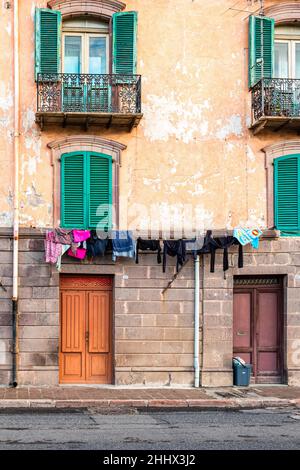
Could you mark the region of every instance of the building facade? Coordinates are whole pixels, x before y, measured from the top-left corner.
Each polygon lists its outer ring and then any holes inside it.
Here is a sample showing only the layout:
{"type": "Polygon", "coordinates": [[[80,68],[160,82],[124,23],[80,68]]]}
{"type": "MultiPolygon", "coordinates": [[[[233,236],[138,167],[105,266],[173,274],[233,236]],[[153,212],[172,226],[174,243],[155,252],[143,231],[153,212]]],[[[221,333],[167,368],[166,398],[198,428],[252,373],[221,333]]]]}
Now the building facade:
{"type": "Polygon", "coordinates": [[[195,298],[199,312],[199,362],[201,386],[232,386],[232,356],[239,355],[253,364],[253,383],[300,383],[300,1],[166,0],[45,0],[7,1],[1,0],[0,119],[0,385],[103,384],[161,386],[190,385],[194,384],[195,298]],[[259,227],[263,232],[258,249],[245,246],[243,268],[238,268],[238,247],[229,248],[229,269],[223,273],[223,251],[217,251],[215,273],[210,272],[210,254],[200,255],[200,296],[195,295],[195,265],[190,255],[177,276],[174,258],[168,257],[165,273],[155,253],[141,252],[138,263],[125,257],[113,262],[111,254],[81,261],[65,255],[60,270],[45,261],[45,232],[54,228],[91,229],[100,224],[103,229],[134,230],[148,238],[190,238],[209,229],[228,236],[235,227],[259,227]],[[98,205],[108,208],[98,214],[98,205]]]}

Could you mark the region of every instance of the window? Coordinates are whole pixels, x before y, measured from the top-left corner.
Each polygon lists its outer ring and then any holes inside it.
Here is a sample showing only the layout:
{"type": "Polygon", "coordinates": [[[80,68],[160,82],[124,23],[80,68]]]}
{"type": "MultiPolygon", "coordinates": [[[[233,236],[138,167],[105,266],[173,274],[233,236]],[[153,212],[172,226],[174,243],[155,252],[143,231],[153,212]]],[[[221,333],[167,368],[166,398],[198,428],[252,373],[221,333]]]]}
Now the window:
{"type": "Polygon", "coordinates": [[[38,73],[47,74],[67,73],[76,74],[107,74],[111,71],[115,74],[127,74],[132,75],[136,74],[137,12],[120,12],[112,15],[112,41],[110,45],[109,23],[97,18],[76,18],[62,22],[62,16],[60,11],[36,8],[35,33],[36,38],[35,57],[35,70],[36,78],[38,73]],[[112,58],[109,53],[110,48],[112,52],[112,58]]]}
{"type": "Polygon", "coordinates": [[[299,27],[289,26],[278,26],[275,30],[275,45],[274,68],[274,78],[283,78],[300,79],[300,31],[299,27]]]}
{"type": "Polygon", "coordinates": [[[249,88],[253,87],[257,82],[263,78],[271,78],[273,75],[274,39],[275,21],[271,18],[259,16],[250,16],[249,19],[249,88]]]}
{"type": "Polygon", "coordinates": [[[63,72],[79,74],[83,73],[90,74],[105,74],[109,73],[109,27],[108,23],[103,22],[90,19],[84,19],[79,18],[72,20],[63,21],[63,72]]]}
{"type": "Polygon", "coordinates": [[[273,18],[250,16],[249,21],[249,86],[250,88],[262,78],[281,78],[300,79],[300,28],[297,26],[283,25],[275,26],[275,22],[273,18]]]}
{"type": "Polygon", "coordinates": [[[282,231],[286,235],[300,235],[300,154],[280,157],[274,160],[274,196],[275,218],[275,228],[282,231]]]}
{"type": "Polygon", "coordinates": [[[90,152],[74,152],[62,155],[61,162],[61,226],[65,228],[92,229],[98,228],[106,231],[110,229],[112,224],[112,160],[111,156],[90,152]]]}
{"type": "Polygon", "coordinates": [[[275,69],[274,73],[275,77],[284,78],[288,78],[290,73],[289,68],[289,44],[286,42],[282,42],[276,41],[275,44],[275,69]]]}

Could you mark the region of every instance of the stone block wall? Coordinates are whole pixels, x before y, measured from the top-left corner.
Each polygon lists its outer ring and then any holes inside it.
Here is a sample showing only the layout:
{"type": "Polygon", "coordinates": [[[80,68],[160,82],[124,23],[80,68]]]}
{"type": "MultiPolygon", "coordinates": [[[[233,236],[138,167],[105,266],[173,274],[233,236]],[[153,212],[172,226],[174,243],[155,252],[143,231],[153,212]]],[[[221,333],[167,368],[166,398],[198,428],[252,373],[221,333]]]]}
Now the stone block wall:
{"type": "MultiPolygon", "coordinates": [[[[114,302],[113,321],[115,384],[171,385],[178,384],[189,385],[193,384],[194,278],[193,259],[189,261],[172,285],[164,294],[162,292],[176,273],[174,260],[169,257],[166,272],[162,273],[162,265],[157,264],[156,255],[141,254],[137,266],[133,260],[121,259],[116,263],[112,263],[110,255],[95,262],[77,262],[70,258],[63,259],[62,274],[110,275],[114,277],[114,302]]],[[[44,245],[42,232],[32,231],[20,239],[20,272],[19,331],[19,370],[18,381],[20,385],[58,385],[59,321],[59,272],[44,262],[44,245]]],[[[1,313],[0,318],[0,336],[5,340],[6,362],[0,365],[0,383],[6,385],[11,381],[11,341],[12,247],[10,239],[1,238],[0,278],[7,291],[0,292],[1,313]]]]}
{"type": "Polygon", "coordinates": [[[176,272],[175,262],[172,258],[168,258],[166,273],[162,273],[162,265],[158,265],[156,255],[148,254],[140,254],[138,266],[133,260],[120,259],[114,265],[109,255],[91,264],[85,262],[76,264],[68,258],[63,265],[62,272],[67,273],[110,275],[114,275],[114,333],[115,383],[119,385],[135,385],[170,386],[176,384],[191,385],[193,381],[194,295],[194,276],[193,259],[189,260],[170,288],[163,293],[176,272]]]}
{"type": "Polygon", "coordinates": [[[12,318],[11,311],[12,307],[11,305],[12,289],[12,258],[11,251],[12,247],[11,240],[7,238],[5,239],[0,238],[0,315],[0,384],[7,384],[10,382],[11,356],[10,352],[12,344],[11,342],[12,318]]]}
{"type": "MultiPolygon", "coordinates": [[[[87,262],[75,262],[68,257],[63,263],[62,272],[68,274],[109,275],[114,277],[114,301],[113,322],[115,383],[121,385],[146,385],[153,386],[192,385],[194,376],[193,365],[194,309],[194,266],[191,258],[169,289],[163,292],[175,273],[175,261],[169,257],[166,273],[162,273],[162,266],[157,264],[155,255],[141,254],[138,266],[133,260],[121,259],[114,264],[109,255],[92,263],[87,262]]],[[[233,281],[235,275],[280,275],[284,277],[284,316],[285,328],[284,337],[285,365],[289,385],[300,383],[300,240],[290,238],[273,240],[262,240],[258,252],[247,246],[244,255],[244,269],[237,269],[237,248],[231,249],[229,259],[231,266],[225,277],[222,268],[222,254],[217,254],[215,273],[209,273],[209,256],[205,254],[200,264],[200,354],[201,382],[203,386],[224,386],[232,384],[232,366],[233,281]]],[[[58,385],[59,315],[59,273],[44,262],[44,252],[43,235],[39,232],[32,231],[27,235],[22,235],[20,242],[20,252],[19,383],[33,385],[58,385]]],[[[11,379],[11,353],[12,240],[2,234],[0,241],[0,280],[5,289],[0,287],[0,384],[7,385],[11,379]]]]}
{"type": "Polygon", "coordinates": [[[249,244],[244,250],[244,269],[237,269],[238,259],[237,247],[231,248],[229,260],[231,267],[224,278],[222,267],[222,255],[217,253],[215,273],[209,273],[209,256],[204,256],[204,281],[202,278],[204,295],[203,308],[203,359],[201,375],[201,382],[203,386],[231,385],[232,381],[233,319],[233,286],[234,276],[259,275],[276,275],[283,276],[284,284],[284,365],[288,385],[300,385],[300,379],[300,247],[300,240],[295,238],[282,238],[271,240],[261,240],[259,250],[253,250],[249,244]]]}

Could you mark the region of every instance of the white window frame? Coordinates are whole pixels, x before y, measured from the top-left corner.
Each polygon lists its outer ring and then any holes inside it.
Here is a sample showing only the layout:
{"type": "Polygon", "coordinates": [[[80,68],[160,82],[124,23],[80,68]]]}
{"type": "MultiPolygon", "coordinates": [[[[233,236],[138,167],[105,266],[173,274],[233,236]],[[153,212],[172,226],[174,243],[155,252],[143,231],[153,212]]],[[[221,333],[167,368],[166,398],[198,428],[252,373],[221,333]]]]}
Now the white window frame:
{"type": "Polygon", "coordinates": [[[69,32],[63,32],[62,37],[62,69],[64,74],[65,50],[65,37],[70,36],[81,36],[81,74],[89,74],[89,39],[92,37],[98,37],[96,38],[102,37],[106,38],[106,69],[105,74],[109,73],[110,62],[109,51],[109,34],[100,33],[86,32],[80,33],[67,31],[69,32]]]}
{"type": "MultiPolygon", "coordinates": [[[[275,44],[278,43],[283,43],[288,45],[288,78],[291,79],[295,79],[296,77],[296,44],[300,44],[300,38],[298,39],[279,39],[275,38],[275,44]]],[[[274,77],[277,78],[283,78],[281,77],[274,77]]]]}

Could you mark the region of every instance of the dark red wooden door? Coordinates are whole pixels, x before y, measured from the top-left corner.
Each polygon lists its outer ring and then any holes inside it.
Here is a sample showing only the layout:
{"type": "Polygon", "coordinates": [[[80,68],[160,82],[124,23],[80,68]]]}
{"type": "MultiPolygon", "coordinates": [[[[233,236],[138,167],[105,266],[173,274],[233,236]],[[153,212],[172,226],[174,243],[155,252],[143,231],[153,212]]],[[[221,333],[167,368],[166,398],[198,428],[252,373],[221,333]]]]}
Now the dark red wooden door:
{"type": "Polygon", "coordinates": [[[254,285],[250,287],[246,283],[245,286],[235,287],[234,291],[233,314],[233,350],[234,356],[239,356],[249,363],[253,365],[253,378],[256,383],[282,383],[283,373],[282,348],[283,315],[282,317],[282,288],[278,285],[254,285]]]}

